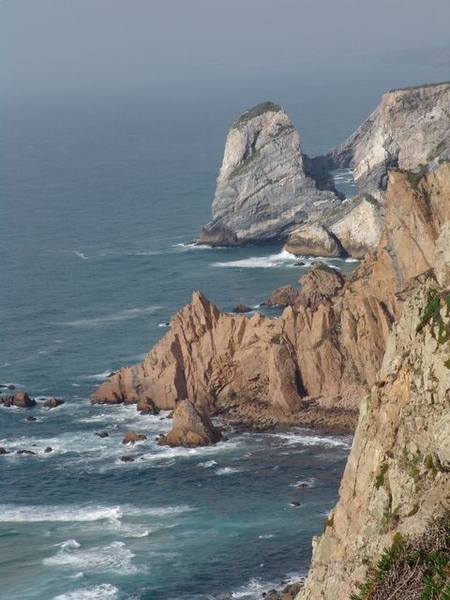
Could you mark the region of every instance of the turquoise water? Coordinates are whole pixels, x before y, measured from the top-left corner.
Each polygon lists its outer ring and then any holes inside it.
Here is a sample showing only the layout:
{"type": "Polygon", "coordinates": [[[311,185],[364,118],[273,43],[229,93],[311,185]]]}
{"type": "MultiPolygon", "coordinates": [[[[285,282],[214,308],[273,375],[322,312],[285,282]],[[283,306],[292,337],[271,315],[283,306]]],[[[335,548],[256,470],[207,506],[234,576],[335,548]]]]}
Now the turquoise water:
{"type": "MultiPolygon", "coordinates": [[[[39,400],[33,411],[0,408],[0,444],[11,453],[0,458],[0,598],[7,600],[98,599],[174,600],[228,598],[254,600],[270,588],[305,575],[310,559],[311,536],[321,532],[326,514],[336,500],[338,485],[351,442],[348,437],[324,437],[302,430],[264,434],[229,433],[229,441],[212,448],[195,450],[158,448],[156,438],[171,426],[165,416],[139,416],[133,407],[91,407],[88,396],[113,369],[140,360],[165,331],[170,318],[199,288],[224,311],[242,302],[256,308],[276,286],[295,283],[306,269],[278,246],[216,249],[192,246],[203,224],[207,222],[227,129],[244,108],[269,97],[284,104],[298,126],[307,153],[323,153],[344,139],[377,103],[385,87],[375,78],[371,85],[334,79],[314,85],[289,81],[276,97],[269,88],[233,92],[216,89],[186,92],[181,104],[179,94],[122,92],[110,97],[93,94],[77,98],[5,103],[1,135],[0,226],[0,383],[13,383],[39,400]],[[123,433],[130,428],[146,433],[148,439],[132,448],[122,444],[123,433]],[[50,412],[43,407],[44,398],[55,395],[64,399],[66,404],[50,412]],[[32,450],[34,455],[16,455],[20,449],[32,450]],[[106,430],[108,438],[95,435],[106,430]]],[[[349,188],[349,173],[340,173],[340,185],[349,188]]],[[[348,269],[354,265],[335,260],[337,267],[348,269]]]]}

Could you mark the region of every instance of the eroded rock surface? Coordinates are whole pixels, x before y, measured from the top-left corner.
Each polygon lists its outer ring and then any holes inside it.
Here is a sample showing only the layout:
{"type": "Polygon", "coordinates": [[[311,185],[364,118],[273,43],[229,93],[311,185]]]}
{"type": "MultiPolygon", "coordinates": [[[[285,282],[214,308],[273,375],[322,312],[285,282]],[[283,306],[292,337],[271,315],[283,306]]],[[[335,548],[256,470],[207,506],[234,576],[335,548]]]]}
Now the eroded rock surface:
{"type": "MultiPolygon", "coordinates": [[[[304,161],[298,134],[290,119],[280,106],[267,101],[254,107],[242,115],[231,128],[227,137],[222,165],[218,176],[215,196],[212,206],[212,221],[203,228],[200,238],[201,243],[230,246],[274,240],[284,240],[289,232],[296,226],[320,215],[325,208],[329,209],[341,203],[337,192],[321,189],[327,186],[327,176],[323,173],[317,180],[305,174],[304,161]]],[[[309,173],[323,171],[308,162],[309,173]]],[[[332,187],[332,182],[328,176],[328,182],[332,187]]]]}
{"type": "Polygon", "coordinates": [[[190,447],[205,446],[213,445],[225,439],[219,429],[214,426],[208,416],[199,412],[189,400],[182,400],[177,405],[173,413],[173,422],[172,429],[168,434],[163,436],[159,439],[158,444],[162,445],[190,447]]]}

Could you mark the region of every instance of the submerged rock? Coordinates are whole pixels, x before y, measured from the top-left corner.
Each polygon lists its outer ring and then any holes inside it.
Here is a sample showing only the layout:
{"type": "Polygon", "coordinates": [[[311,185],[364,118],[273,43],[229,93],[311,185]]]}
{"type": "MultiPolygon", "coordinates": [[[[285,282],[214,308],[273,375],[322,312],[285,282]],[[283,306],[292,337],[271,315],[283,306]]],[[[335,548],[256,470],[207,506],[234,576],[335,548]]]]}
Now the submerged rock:
{"type": "Polygon", "coordinates": [[[64,401],[59,398],[53,397],[49,399],[44,403],[44,407],[51,409],[55,408],[64,404],[64,401]]]}

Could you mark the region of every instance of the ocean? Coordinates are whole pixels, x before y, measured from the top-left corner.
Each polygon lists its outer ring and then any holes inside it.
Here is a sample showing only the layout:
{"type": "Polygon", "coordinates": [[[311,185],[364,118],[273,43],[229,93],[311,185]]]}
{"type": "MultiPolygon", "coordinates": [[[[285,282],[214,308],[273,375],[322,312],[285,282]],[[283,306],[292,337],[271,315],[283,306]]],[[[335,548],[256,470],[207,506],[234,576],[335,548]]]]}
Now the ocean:
{"type": "MultiPolygon", "coordinates": [[[[260,599],[265,591],[305,577],[311,557],[311,536],[320,534],[329,511],[337,499],[338,486],[351,444],[351,436],[326,436],[300,429],[263,433],[228,432],[229,441],[202,450],[158,448],[156,438],[171,427],[166,415],[140,416],[133,407],[90,406],[89,395],[116,368],[139,361],[164,334],[172,315],[189,301],[193,290],[200,289],[225,312],[242,302],[256,309],[275,287],[296,283],[307,267],[275,245],[227,249],[195,246],[201,228],[210,218],[210,209],[227,131],[240,112],[267,98],[282,104],[299,130],[303,149],[310,155],[325,153],[347,137],[377,105],[384,90],[446,78],[439,70],[403,68],[378,71],[334,74],[326,79],[306,73],[303,78],[284,77],[237,88],[218,84],[108,90],[34,98],[9,98],[2,102],[0,204],[0,382],[28,392],[39,404],[32,410],[0,407],[0,444],[8,453],[0,457],[0,599],[11,600],[123,600],[260,599]],[[133,446],[121,444],[124,432],[130,428],[147,435],[147,439],[133,446]],[[45,398],[60,396],[66,403],[51,411],[44,407],[45,398]]],[[[350,172],[338,172],[337,184],[350,195],[354,192],[350,172]]],[[[335,260],[333,265],[350,271],[356,264],[335,260]]],[[[267,309],[275,317],[278,309],[267,309]]]]}

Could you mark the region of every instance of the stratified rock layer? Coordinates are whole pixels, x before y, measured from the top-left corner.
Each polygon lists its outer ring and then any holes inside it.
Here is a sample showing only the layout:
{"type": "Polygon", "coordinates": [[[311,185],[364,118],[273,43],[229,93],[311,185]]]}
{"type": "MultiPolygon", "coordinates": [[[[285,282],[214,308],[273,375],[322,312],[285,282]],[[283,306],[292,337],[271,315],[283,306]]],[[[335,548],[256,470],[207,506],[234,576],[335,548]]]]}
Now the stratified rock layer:
{"type": "MultiPolygon", "coordinates": [[[[227,137],[222,165],[218,176],[216,192],[212,207],[212,221],[203,228],[200,238],[201,243],[230,246],[274,240],[284,240],[291,229],[298,225],[316,217],[326,209],[341,205],[335,192],[319,190],[314,179],[305,174],[304,162],[298,134],[289,118],[280,106],[268,102],[260,104],[243,114],[233,126],[227,137]]],[[[323,188],[326,184],[326,177],[322,176],[318,185],[323,188]]]]}
{"type": "Polygon", "coordinates": [[[367,192],[381,199],[386,188],[388,168],[396,167],[413,171],[418,169],[423,165],[427,165],[430,170],[434,170],[442,161],[450,159],[450,82],[440,84],[396,90],[384,94],[381,103],[376,109],[351,137],[330,154],[332,166],[352,169],[355,181],[360,192],[367,192]]]}

